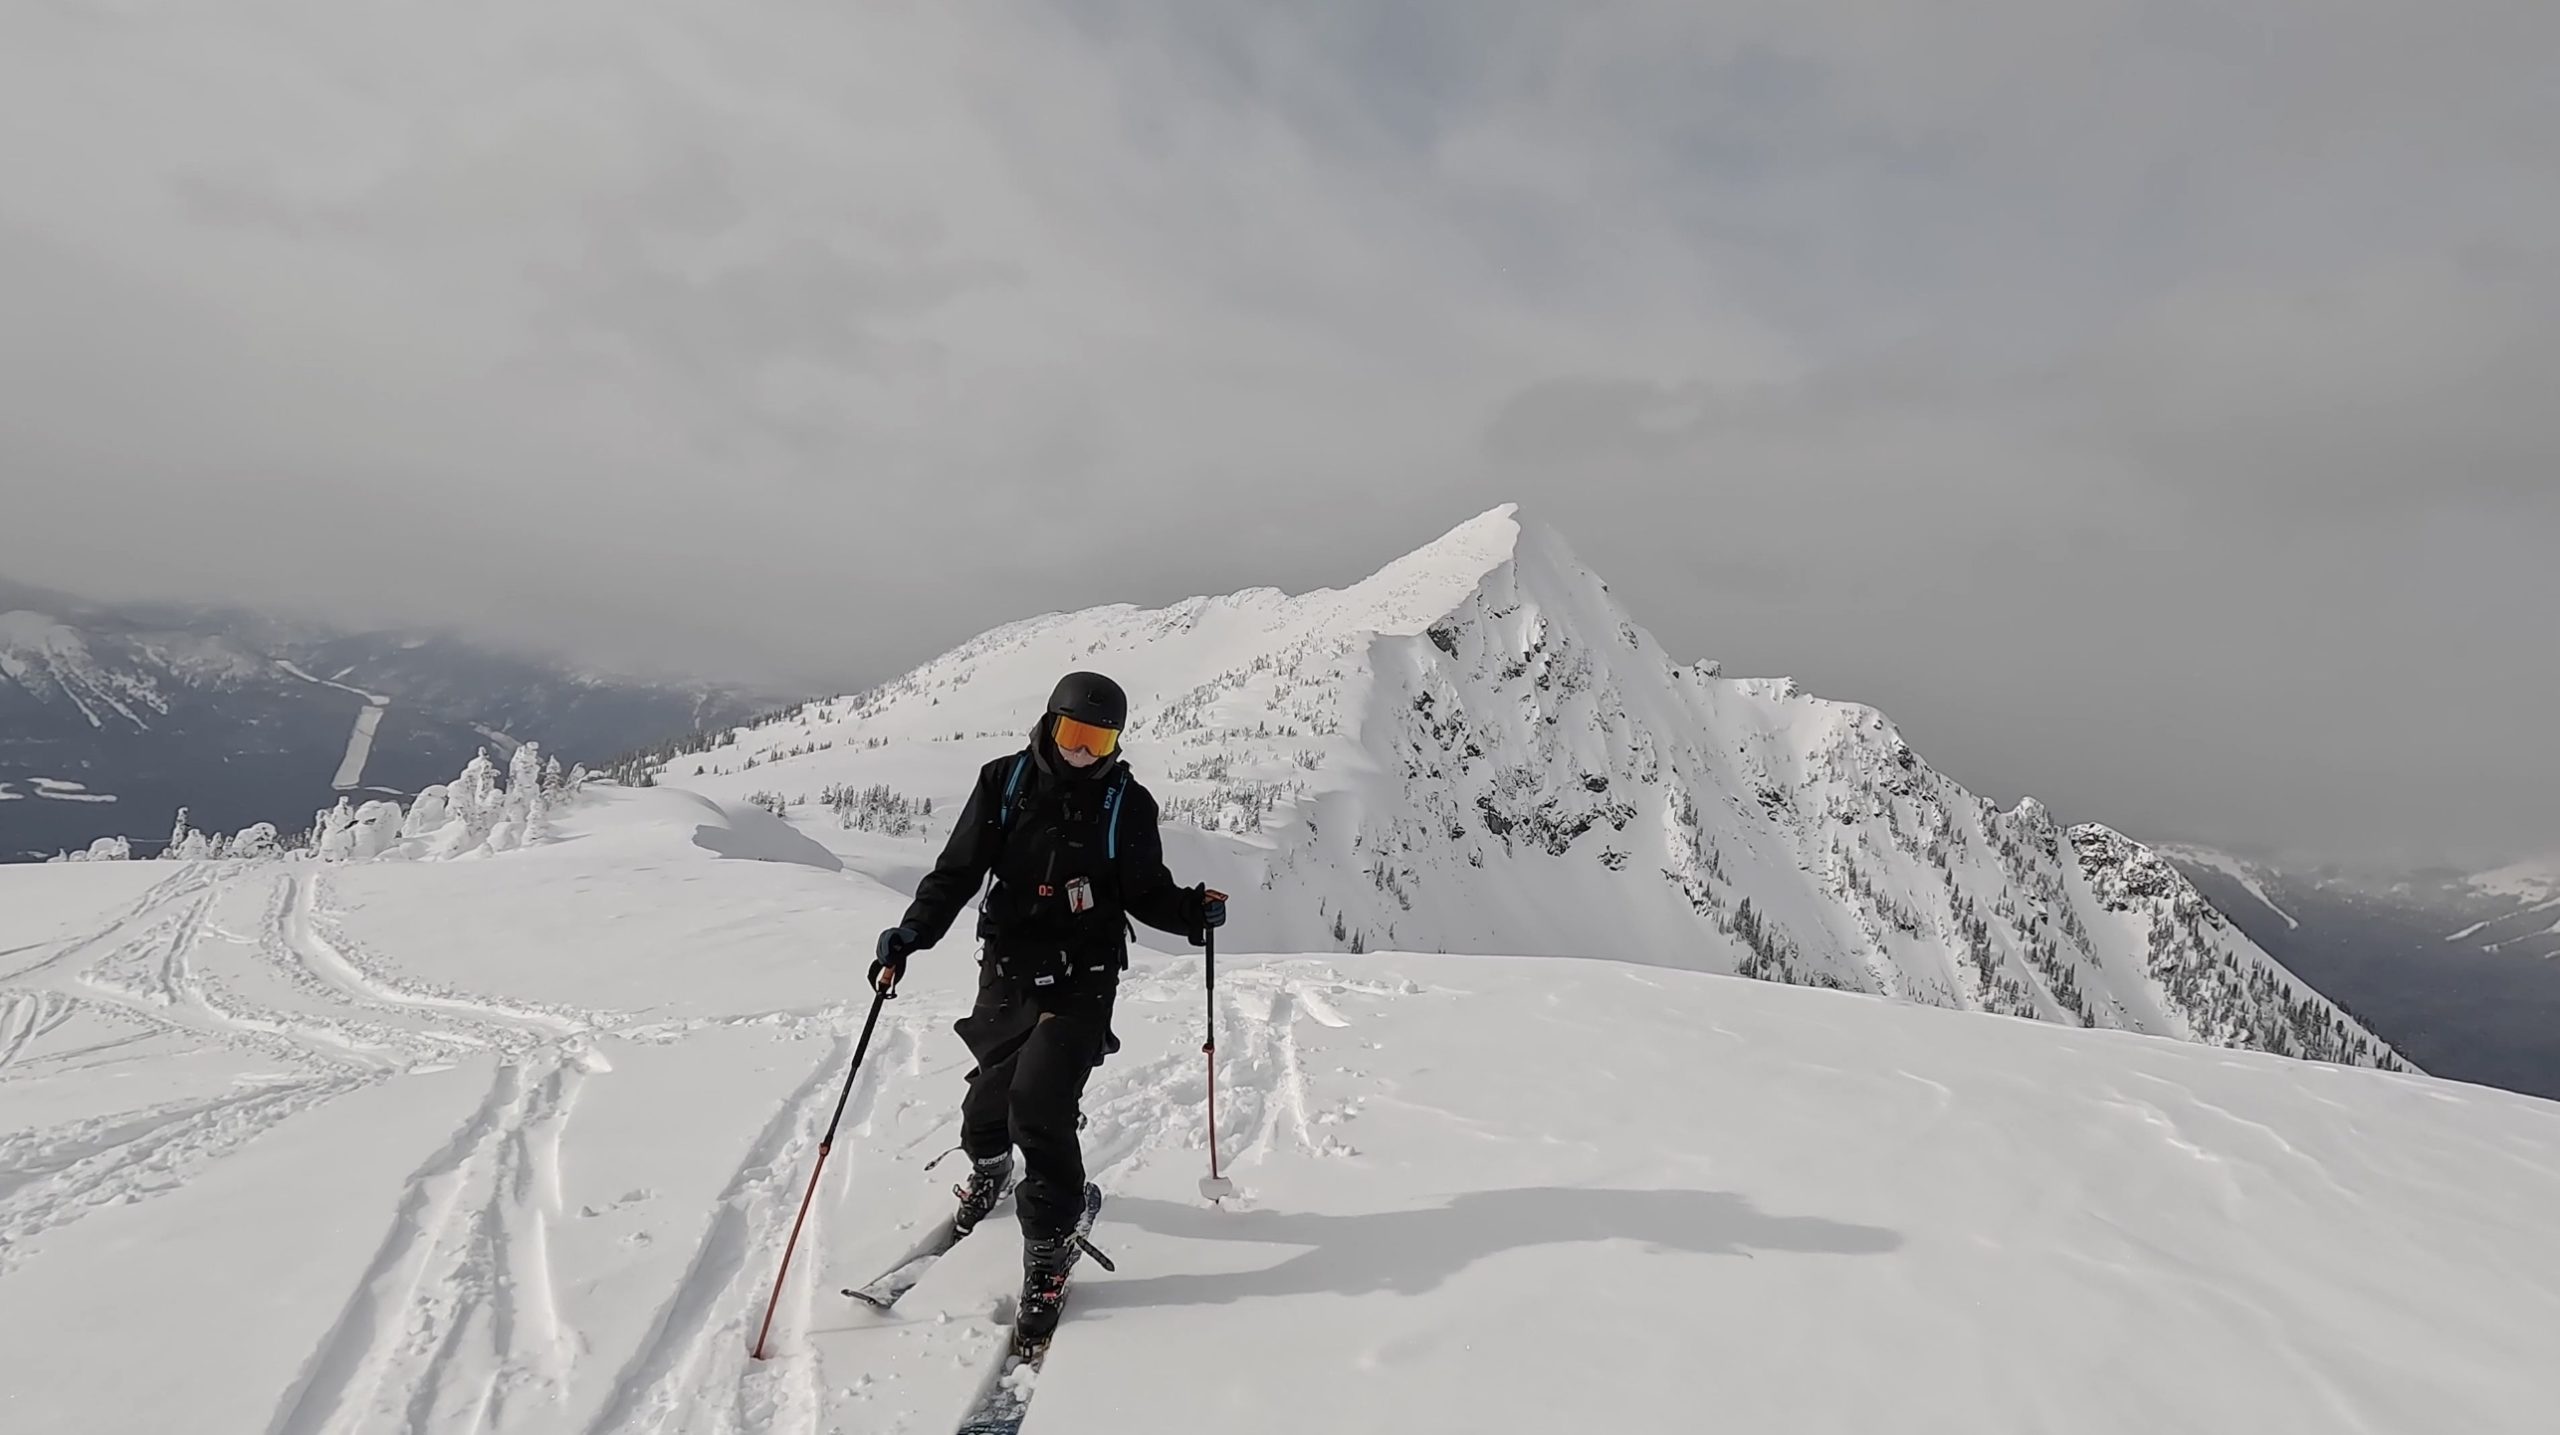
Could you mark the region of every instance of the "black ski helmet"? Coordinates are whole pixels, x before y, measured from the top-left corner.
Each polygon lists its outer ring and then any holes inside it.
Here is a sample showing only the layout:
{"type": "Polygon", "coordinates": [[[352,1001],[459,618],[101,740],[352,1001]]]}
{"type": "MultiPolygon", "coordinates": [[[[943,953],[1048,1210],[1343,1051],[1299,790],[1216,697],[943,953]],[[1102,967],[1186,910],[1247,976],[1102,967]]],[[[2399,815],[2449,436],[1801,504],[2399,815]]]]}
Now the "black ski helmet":
{"type": "Polygon", "coordinates": [[[1125,726],[1128,709],[1127,698],[1122,688],[1110,678],[1098,673],[1080,671],[1071,673],[1062,678],[1053,691],[1046,710],[1049,715],[1063,715],[1091,725],[1118,730],[1125,726]]]}

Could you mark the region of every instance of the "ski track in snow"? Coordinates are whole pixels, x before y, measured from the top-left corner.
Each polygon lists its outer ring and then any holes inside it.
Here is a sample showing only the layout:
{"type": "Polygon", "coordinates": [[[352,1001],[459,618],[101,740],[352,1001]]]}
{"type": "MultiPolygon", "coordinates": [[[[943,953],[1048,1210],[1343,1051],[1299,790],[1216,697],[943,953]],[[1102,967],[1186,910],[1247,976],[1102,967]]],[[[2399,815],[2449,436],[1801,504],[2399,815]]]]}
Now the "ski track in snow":
{"type": "MultiPolygon", "coordinates": [[[[677,1431],[730,1435],[751,1430],[813,1430],[821,1407],[815,1360],[795,1340],[807,1325],[819,1285],[814,1269],[804,1269],[787,1287],[775,1316],[772,1358],[759,1366],[749,1354],[815,1148],[833,1104],[824,1099],[852,1057],[853,1037],[841,1032],[819,1063],[783,1101],[722,1193],[715,1215],[679,1285],[661,1306],[641,1347],[617,1377],[605,1409],[587,1428],[589,1435],[669,1435],[677,1431]]],[[[886,1034],[881,1049],[868,1057],[845,1113],[843,1130],[857,1129],[870,1117],[891,1069],[912,1055],[917,1038],[904,1025],[886,1034]]],[[[815,1263],[826,1245],[826,1201],[813,1202],[796,1259],[815,1263]]]]}
{"type": "MultiPolygon", "coordinates": [[[[226,884],[211,880],[168,889],[165,899],[145,907],[84,945],[106,947],[105,953],[76,972],[78,984],[141,1024],[177,1034],[193,1043],[242,1050],[309,1070],[346,1076],[365,1064],[317,1053],[309,1041],[294,1041],[281,1034],[292,1029],[279,1017],[234,998],[192,958],[207,931],[209,913],[226,892],[226,884]]],[[[347,1051],[343,1033],[334,1033],[334,1044],[347,1051]]]]}
{"type": "Polygon", "coordinates": [[[126,908],[95,929],[55,945],[50,955],[7,976],[14,981],[26,980],[61,964],[118,934],[155,909],[212,885],[215,879],[210,867],[200,864],[190,864],[146,890],[126,908]]]}
{"type": "Polygon", "coordinates": [[[281,879],[285,893],[281,935],[316,976],[354,1003],[457,1023],[457,1028],[498,1046],[520,1046],[543,1035],[558,1038],[594,1030],[615,1030],[625,1023],[621,1014],[562,1008],[475,995],[423,984],[394,973],[345,932],[317,876],[305,880],[281,879]]]}
{"type": "MultiPolygon", "coordinates": [[[[1221,982],[1232,989],[1224,1006],[1232,1018],[1223,1024],[1224,1031],[1243,1037],[1243,1053],[1220,1066],[1220,1091],[1246,1094],[1258,1109],[1256,1119],[1236,1148],[1225,1146],[1235,1135],[1221,1129],[1222,1150],[1232,1150],[1236,1157],[1268,1158],[1278,1152],[1283,1135],[1293,1138],[1295,1152],[1312,1156],[1347,1154],[1349,1148],[1315,1130],[1322,1117],[1315,1111],[1294,1027],[1301,1016],[1312,1017],[1325,1026],[1338,1028],[1350,1025],[1325,994],[1328,986],[1337,993],[1348,987],[1273,970],[1248,968],[1221,982]]],[[[1221,1052],[1229,1050],[1229,1038],[1222,1033],[1221,1052]]]]}
{"type": "MultiPolygon", "coordinates": [[[[264,1005],[246,994],[199,955],[211,909],[232,891],[233,882],[210,882],[200,889],[188,889],[183,904],[79,973],[87,988],[118,1001],[145,1023],[175,1029],[202,1040],[297,1065],[323,1075],[360,1079],[404,1068],[400,1051],[412,1038],[397,1028],[327,1012],[300,1012],[264,1005]]],[[[263,940],[255,944],[270,969],[280,961],[263,940]]]]}
{"type": "Polygon", "coordinates": [[[346,1083],[321,1080],[266,1087],[241,1095],[200,1098],[77,1121],[45,1130],[17,1133],[0,1142],[0,1278],[23,1258],[29,1238],[70,1224],[98,1210],[139,1201],[177,1187],[198,1168],[242,1146],[264,1132],[350,1088],[346,1083]]]}
{"type": "Polygon", "coordinates": [[[413,1175],[392,1225],[356,1291],[269,1427],[270,1435],[323,1435],[376,1430],[477,1430],[499,1426],[517,1404],[556,1401],[564,1394],[575,1351],[574,1335],[562,1324],[548,1252],[549,1229],[561,1206],[559,1172],[561,1135],[587,1071],[577,1057],[556,1052],[533,1062],[504,1064],[486,1097],[445,1146],[413,1175]]]}
{"type": "MultiPolygon", "coordinates": [[[[1350,1148],[1316,1130],[1334,1115],[1314,1110],[1293,1026],[1302,1014],[1332,1028],[1350,1025],[1329,997],[1359,988],[1334,978],[1290,974],[1276,968],[1242,967],[1220,972],[1217,1053],[1218,1147],[1225,1165],[1269,1156],[1287,1143],[1303,1154],[1344,1155],[1350,1148]]],[[[1084,1107],[1090,1122],[1083,1139],[1089,1168],[1097,1177],[1163,1148],[1206,1152],[1207,1061],[1193,1044],[1176,1042],[1165,1055],[1139,1064],[1107,1063],[1088,1091],[1084,1107]]],[[[1119,1022],[1142,1010],[1149,1020],[1199,1024],[1198,983],[1178,965],[1160,975],[1124,977],[1119,1022]]]]}
{"type": "Polygon", "coordinates": [[[35,1038],[45,1034],[66,1021],[76,1008],[70,1001],[45,991],[8,989],[0,991],[0,1079],[7,1079],[9,1067],[35,1038]]]}
{"type": "MultiPolygon", "coordinates": [[[[190,864],[153,886],[101,926],[62,942],[0,989],[0,1081],[23,1077],[36,1041],[83,1011],[179,1041],[181,1049],[237,1050],[299,1074],[13,1134],[0,1141],[0,1277],[25,1257],[28,1240],[105,1208],[157,1196],[274,1127],[329,1100],[398,1074],[496,1054],[504,1063],[498,1089],[448,1151],[421,1171],[366,1288],[378,1290],[391,1270],[410,1270],[428,1293],[399,1329],[443,1352],[365,1347],[358,1333],[400,1324],[378,1308],[349,1313],[316,1359],[323,1373],[349,1361],[374,1390],[398,1385],[416,1426],[480,1428],[515,1400],[559,1392],[570,1343],[559,1327],[544,1251],[557,1193],[560,1132],[587,1066],[577,1043],[617,1017],[465,995],[408,981],[354,955],[360,948],[335,927],[320,882],[262,865],[226,873],[213,864],[190,864]],[[466,1400],[436,1378],[458,1350],[494,1342],[503,1353],[499,1374],[466,1400]],[[262,876],[272,881],[254,936],[225,930],[212,914],[262,876]],[[291,1007],[259,1001],[250,989],[290,994],[291,1007]],[[28,984],[36,978],[69,982],[71,990],[28,984]],[[218,971],[231,951],[247,955],[218,971]]],[[[363,1406],[346,1378],[306,1383],[278,1418],[277,1430],[377,1429],[371,1414],[347,1424],[340,1416],[363,1406]]]]}
{"type": "Polygon", "coordinates": [[[495,1057],[497,1076],[477,1111],[416,1173],[371,1265],[270,1425],[271,1435],[330,1435],[351,1431],[531,1428],[511,1412],[563,1399],[578,1342],[562,1321],[547,1248],[559,1206],[562,1132],[591,1068],[583,1037],[618,1024],[619,1016],[474,996],[402,978],[371,958],[339,926],[321,881],[263,864],[227,873],[195,863],[157,884],[104,925],[60,944],[18,979],[65,970],[86,995],[16,984],[0,991],[0,1077],[10,1076],[35,1040],[86,1007],[180,1040],[187,1048],[240,1050],[299,1072],[300,1076],[71,1122],[0,1139],[0,1277],[25,1255],[29,1239],[103,1209],[156,1195],[292,1117],[338,1096],[405,1073],[495,1057]],[[253,935],[229,931],[212,917],[226,902],[255,895],[257,880],[269,884],[253,935]]]}
{"type": "MultiPolygon", "coordinates": [[[[29,971],[70,987],[0,987],[0,1080],[12,1077],[42,1035],[87,1008],[193,1049],[230,1049],[283,1065],[291,1076],[13,1135],[0,1143],[0,1279],[26,1254],[28,1240],[101,1209],[155,1196],[297,1115],[339,1096],[412,1072],[488,1061],[494,1074],[475,1110],[413,1172],[372,1256],[270,1419],[266,1435],[565,1428],[583,1342],[566,1321],[549,1245],[561,1211],[562,1142],[582,1087],[596,1069],[583,1045],[591,1032],[665,1044],[696,1030],[752,1024],[832,1039],[745,1151],[686,1265],[633,1347],[590,1357],[622,1362],[609,1379],[579,1385],[579,1400],[596,1402],[587,1435],[779,1435],[823,1429],[832,1413],[818,1358],[802,1338],[816,1310],[830,1201],[811,1207],[796,1270],[775,1317],[772,1361],[752,1362],[748,1350],[852,1045],[851,1005],[655,1022],[463,992],[398,973],[350,932],[323,876],[289,867],[189,864],[96,929],[57,944],[29,971]]],[[[1362,984],[1286,963],[1222,971],[1217,1001],[1219,1146],[1233,1164],[1283,1151],[1333,1155],[1349,1149],[1321,1135],[1293,1028],[1302,1017],[1332,1028],[1350,1024],[1334,1000],[1362,984]]],[[[1194,1042],[1175,1040],[1150,1060],[1109,1062],[1087,1092],[1086,1156],[1097,1181],[1163,1150],[1191,1158],[1204,1146],[1205,1068],[1194,1042]]],[[[844,1132],[860,1130],[886,1098],[914,1105],[927,1035],[903,1022],[881,1031],[844,1115],[844,1132]]],[[[1124,981],[1121,1020],[1198,1026],[1198,967],[1178,964],[1124,981]]],[[[1001,1371],[1001,1342],[976,1356],[1001,1371]]]]}

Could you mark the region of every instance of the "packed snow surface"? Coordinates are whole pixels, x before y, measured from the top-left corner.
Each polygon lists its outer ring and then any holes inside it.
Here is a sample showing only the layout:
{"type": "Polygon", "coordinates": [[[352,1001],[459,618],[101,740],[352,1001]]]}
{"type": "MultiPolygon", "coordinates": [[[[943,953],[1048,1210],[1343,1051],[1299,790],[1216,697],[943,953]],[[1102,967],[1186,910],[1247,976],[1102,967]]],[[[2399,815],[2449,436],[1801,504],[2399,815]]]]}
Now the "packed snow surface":
{"type": "MultiPolygon", "coordinates": [[[[1476,1431],[2549,1432],[2560,1389],[2547,1347],[2560,1310],[2560,1105],[2436,1080],[1680,970],[1649,950],[1573,956],[1221,955],[1217,996],[1220,1141],[1244,1198],[1206,1206],[1204,1003],[1196,953],[1145,950],[1120,991],[1121,1051],[1095,1075],[1084,1142],[1110,1201],[1095,1237],[1120,1270],[1085,1267],[1031,1409],[1030,1433],[1476,1431]]],[[[867,1005],[858,992],[872,934],[897,914],[930,843],[818,820],[756,824],[686,791],[601,788],[554,814],[547,844],[456,861],[116,863],[0,868],[0,1399],[9,1430],[92,1432],[946,1432],[994,1373],[1019,1262],[1009,1206],[884,1317],[845,1299],[947,1207],[964,1052],[951,1031],[973,973],[957,942],[920,956],[861,1067],[763,1364],[747,1350],[867,1005]]]]}

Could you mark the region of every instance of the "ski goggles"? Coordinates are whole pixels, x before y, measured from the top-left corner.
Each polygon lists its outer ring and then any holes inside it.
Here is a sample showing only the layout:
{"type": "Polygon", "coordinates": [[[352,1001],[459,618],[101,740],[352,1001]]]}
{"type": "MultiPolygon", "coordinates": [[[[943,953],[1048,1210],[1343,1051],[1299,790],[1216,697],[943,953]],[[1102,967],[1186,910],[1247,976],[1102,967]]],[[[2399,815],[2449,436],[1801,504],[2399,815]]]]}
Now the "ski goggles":
{"type": "Polygon", "coordinates": [[[1110,756],[1116,749],[1119,734],[1115,729],[1086,723],[1065,715],[1057,715],[1053,731],[1053,740],[1060,750],[1081,749],[1098,758],[1110,756]]]}

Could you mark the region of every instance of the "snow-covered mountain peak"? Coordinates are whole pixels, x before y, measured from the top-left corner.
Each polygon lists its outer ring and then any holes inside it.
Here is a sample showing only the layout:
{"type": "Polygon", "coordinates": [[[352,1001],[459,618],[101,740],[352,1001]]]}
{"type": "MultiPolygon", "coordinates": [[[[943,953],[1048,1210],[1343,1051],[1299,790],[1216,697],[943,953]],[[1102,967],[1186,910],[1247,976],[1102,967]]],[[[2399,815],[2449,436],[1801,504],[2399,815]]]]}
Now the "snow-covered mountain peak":
{"type": "Polygon", "coordinates": [[[51,704],[73,713],[93,731],[115,725],[137,731],[150,727],[149,713],[165,714],[168,705],[150,675],[101,662],[79,629],[50,615],[26,608],[0,613],[0,683],[13,685],[38,703],[51,704]]]}
{"type": "Polygon", "coordinates": [[[1487,577],[1518,558],[1525,530],[1516,505],[1505,503],[1455,527],[1441,537],[1385,565],[1369,577],[1344,589],[1315,591],[1300,601],[1305,609],[1323,612],[1324,627],[1334,632],[1368,631],[1386,634],[1416,634],[1460,605],[1487,577]]]}
{"type": "Polygon", "coordinates": [[[59,626],[57,621],[48,615],[31,610],[13,608],[0,611],[0,645],[17,646],[59,626]]]}
{"type": "Polygon", "coordinates": [[[1266,587],[1149,610],[1123,605],[1045,615],[993,630],[869,693],[810,705],[664,767],[664,781],[775,805],[884,787],[949,819],[979,764],[1019,744],[1060,672],[1089,667],[1119,678],[1133,699],[1127,755],[1165,808],[1177,872],[1241,894],[1228,942],[1243,951],[1400,948],[1572,955],[1619,949],[1662,952],[1675,964],[1923,1002],[2370,1063],[2396,1060],[2382,1043],[2282,971],[2155,854],[2104,826],[2065,827],[2032,798],[2005,812],[1932,770],[1875,708],[1811,696],[1789,678],[1728,679],[1668,655],[1558,536],[1506,504],[1349,586],[1284,598],[1266,587]]]}
{"type": "Polygon", "coordinates": [[[86,650],[77,630],[48,614],[26,609],[14,609],[0,613],[0,662],[25,663],[38,658],[53,659],[84,657],[86,650]]]}

